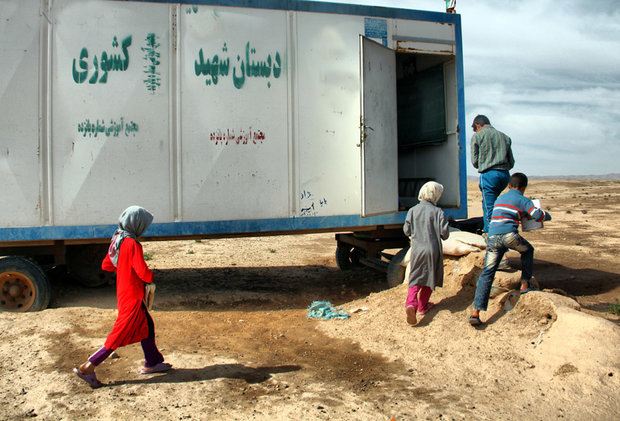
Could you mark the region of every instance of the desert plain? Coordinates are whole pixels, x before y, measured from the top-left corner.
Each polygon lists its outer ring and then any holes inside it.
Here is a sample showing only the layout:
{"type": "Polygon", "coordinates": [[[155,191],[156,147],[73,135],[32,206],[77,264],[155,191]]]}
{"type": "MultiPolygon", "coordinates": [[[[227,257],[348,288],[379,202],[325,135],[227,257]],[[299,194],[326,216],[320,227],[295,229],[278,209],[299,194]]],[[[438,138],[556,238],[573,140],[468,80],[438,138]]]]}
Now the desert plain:
{"type": "MultiPolygon", "coordinates": [[[[153,311],[158,345],[173,369],[166,374],[140,375],[143,358],[139,344],[123,347],[96,369],[104,387],[92,389],[71,371],[102,345],[115,319],[115,285],[87,288],[65,276],[53,276],[53,297],[49,309],[34,313],[0,313],[0,419],[83,420],[221,420],[524,420],[619,420],[620,408],[620,245],[620,180],[532,180],[525,194],[538,199],[553,218],[543,229],[523,234],[535,248],[534,275],[542,290],[521,295],[509,290],[518,282],[519,253],[508,253],[513,270],[499,275],[500,286],[483,315],[484,326],[475,329],[468,322],[476,281],[484,261],[484,251],[444,258],[445,282],[430,298],[437,305],[413,327],[406,324],[404,308],[407,284],[388,289],[383,273],[364,267],[344,272],[336,268],[334,233],[244,238],[143,242],[149,265],[154,270],[157,289],[153,311]],[[307,307],[315,300],[328,301],[351,316],[345,320],[316,320],[307,318],[307,307]]],[[[469,217],[481,215],[480,194],[474,181],[468,183],[469,217]]]]}

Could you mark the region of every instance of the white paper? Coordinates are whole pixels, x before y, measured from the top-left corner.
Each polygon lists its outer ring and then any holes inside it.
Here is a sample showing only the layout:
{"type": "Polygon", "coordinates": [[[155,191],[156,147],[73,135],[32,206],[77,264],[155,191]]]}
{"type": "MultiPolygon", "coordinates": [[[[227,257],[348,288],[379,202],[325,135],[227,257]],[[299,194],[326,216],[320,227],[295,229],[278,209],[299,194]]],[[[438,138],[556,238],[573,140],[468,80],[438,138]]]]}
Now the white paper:
{"type": "MultiPolygon", "coordinates": [[[[543,222],[538,222],[533,219],[524,219],[520,222],[522,222],[522,230],[525,231],[530,231],[538,229],[543,228],[543,222]]],[[[540,200],[536,199],[532,200],[533,203],[536,208],[541,209],[541,207],[540,200]]]]}

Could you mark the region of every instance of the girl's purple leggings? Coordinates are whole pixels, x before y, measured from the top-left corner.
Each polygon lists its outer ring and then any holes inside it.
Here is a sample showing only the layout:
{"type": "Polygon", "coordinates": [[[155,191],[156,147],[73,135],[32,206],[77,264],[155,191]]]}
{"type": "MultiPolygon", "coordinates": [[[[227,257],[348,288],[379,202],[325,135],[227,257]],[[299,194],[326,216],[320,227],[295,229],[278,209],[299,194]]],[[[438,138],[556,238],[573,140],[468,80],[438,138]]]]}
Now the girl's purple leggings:
{"type": "MultiPolygon", "coordinates": [[[[145,367],[152,367],[164,361],[164,358],[157,348],[155,341],[154,323],[146,307],[142,303],[142,308],[146,315],[148,330],[148,337],[142,340],[141,343],[145,358],[145,367]]],[[[94,365],[97,366],[103,362],[114,350],[108,349],[104,346],[87,359],[94,365]]]]}
{"type": "MultiPolygon", "coordinates": [[[[162,354],[157,349],[154,338],[145,338],[141,343],[145,358],[145,367],[152,367],[164,361],[162,354]]],[[[93,365],[97,366],[103,362],[113,352],[114,351],[103,346],[88,359],[93,365]]]]}

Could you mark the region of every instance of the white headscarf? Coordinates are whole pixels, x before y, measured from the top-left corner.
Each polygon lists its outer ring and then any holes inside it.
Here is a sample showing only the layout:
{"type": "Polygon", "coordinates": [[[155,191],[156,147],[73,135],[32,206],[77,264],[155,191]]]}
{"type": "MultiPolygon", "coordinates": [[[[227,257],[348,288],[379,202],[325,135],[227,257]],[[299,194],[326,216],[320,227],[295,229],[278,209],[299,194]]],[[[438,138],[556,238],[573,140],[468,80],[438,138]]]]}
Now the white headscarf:
{"type": "Polygon", "coordinates": [[[118,227],[113,236],[108,250],[108,254],[115,267],[117,267],[119,250],[122,242],[126,237],[136,239],[144,233],[153,221],[153,215],[143,207],[137,206],[129,206],[120,216],[118,222],[118,227]]]}
{"type": "Polygon", "coordinates": [[[422,186],[419,192],[418,198],[420,201],[424,200],[432,203],[436,205],[442,194],[444,189],[441,184],[434,181],[429,181],[422,186]]]}

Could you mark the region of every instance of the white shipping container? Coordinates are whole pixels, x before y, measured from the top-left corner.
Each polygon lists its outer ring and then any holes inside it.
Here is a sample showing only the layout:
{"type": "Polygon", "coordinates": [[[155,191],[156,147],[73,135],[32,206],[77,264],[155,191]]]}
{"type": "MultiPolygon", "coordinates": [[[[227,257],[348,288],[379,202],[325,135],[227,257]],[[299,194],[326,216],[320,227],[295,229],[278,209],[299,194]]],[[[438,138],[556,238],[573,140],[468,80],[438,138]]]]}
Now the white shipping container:
{"type": "MultiPolygon", "coordinates": [[[[98,253],[114,231],[119,213],[137,203],[156,215],[146,236],[155,239],[327,231],[399,232],[408,208],[417,203],[417,191],[428,179],[442,183],[445,189],[439,205],[454,219],[467,217],[465,153],[463,75],[460,15],[433,12],[292,0],[234,1],[159,2],[95,0],[0,0],[0,171],[3,205],[0,209],[0,254],[15,256],[50,256],[76,273],[87,274],[102,257],[98,253]]],[[[350,253],[361,249],[371,259],[377,252],[339,237],[340,258],[354,258],[350,253]]],[[[21,280],[6,281],[37,290],[41,283],[26,276],[21,280]]],[[[18,308],[35,309],[44,305],[37,301],[18,308]]],[[[0,259],[0,274],[7,267],[0,259]]]]}

